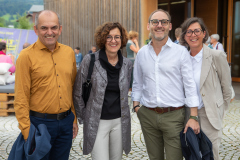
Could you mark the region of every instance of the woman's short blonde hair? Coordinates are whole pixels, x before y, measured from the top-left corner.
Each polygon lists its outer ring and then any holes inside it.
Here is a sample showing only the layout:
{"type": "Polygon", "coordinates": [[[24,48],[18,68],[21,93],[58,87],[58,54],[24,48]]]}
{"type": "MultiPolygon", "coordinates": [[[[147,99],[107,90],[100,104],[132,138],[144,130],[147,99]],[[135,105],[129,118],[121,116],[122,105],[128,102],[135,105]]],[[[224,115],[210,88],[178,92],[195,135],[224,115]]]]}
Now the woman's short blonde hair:
{"type": "Polygon", "coordinates": [[[128,38],[131,39],[138,37],[138,32],[134,31],[129,31],[128,38]]]}

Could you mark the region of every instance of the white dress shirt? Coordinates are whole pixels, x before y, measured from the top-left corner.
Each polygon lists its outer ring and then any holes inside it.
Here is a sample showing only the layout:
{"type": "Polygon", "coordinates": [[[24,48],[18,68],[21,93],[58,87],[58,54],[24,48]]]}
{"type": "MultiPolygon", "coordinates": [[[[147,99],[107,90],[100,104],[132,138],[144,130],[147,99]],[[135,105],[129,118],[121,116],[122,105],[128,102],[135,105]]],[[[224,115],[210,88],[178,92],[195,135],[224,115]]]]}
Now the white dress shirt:
{"type": "Polygon", "coordinates": [[[179,107],[185,104],[190,107],[199,107],[199,101],[197,93],[196,85],[193,78],[192,64],[189,52],[183,46],[173,43],[169,37],[167,43],[162,47],[161,51],[157,56],[151,44],[146,45],[140,49],[136,57],[134,68],[134,76],[132,91],[132,100],[137,101],[146,106],[151,108],[160,107],[179,107]]]}
{"type": "MultiPolygon", "coordinates": [[[[203,53],[203,49],[201,49],[201,51],[196,55],[193,57],[192,55],[191,57],[193,68],[194,80],[196,84],[197,88],[197,92],[199,99],[199,104],[198,109],[201,109],[203,106],[204,108],[204,106],[200,92],[200,78],[201,74],[202,62],[203,53]]],[[[190,52],[189,53],[190,55],[190,52]]]]}

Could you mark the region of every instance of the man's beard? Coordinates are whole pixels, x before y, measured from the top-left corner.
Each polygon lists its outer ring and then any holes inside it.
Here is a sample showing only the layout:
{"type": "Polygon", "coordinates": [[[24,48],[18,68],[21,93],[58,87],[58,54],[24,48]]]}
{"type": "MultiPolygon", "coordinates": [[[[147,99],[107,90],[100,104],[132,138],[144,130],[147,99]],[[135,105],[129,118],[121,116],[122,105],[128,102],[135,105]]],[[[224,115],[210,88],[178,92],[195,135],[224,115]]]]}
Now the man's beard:
{"type": "MultiPolygon", "coordinates": [[[[164,35],[162,37],[158,37],[156,36],[154,31],[153,30],[152,28],[151,32],[152,38],[153,38],[158,41],[162,41],[164,39],[168,36],[168,32],[167,34],[165,33],[169,30],[165,29],[164,31],[164,35]]],[[[161,29],[161,28],[160,27],[160,29],[161,29]]]]}

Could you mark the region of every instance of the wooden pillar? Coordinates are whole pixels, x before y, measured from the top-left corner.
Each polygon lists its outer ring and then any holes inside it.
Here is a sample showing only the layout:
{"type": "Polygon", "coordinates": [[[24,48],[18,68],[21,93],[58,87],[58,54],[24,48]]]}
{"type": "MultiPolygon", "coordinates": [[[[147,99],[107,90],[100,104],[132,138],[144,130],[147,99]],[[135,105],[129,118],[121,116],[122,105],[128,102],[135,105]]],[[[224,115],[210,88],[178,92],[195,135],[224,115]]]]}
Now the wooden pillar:
{"type": "Polygon", "coordinates": [[[141,24],[140,22],[141,26],[141,33],[142,37],[141,38],[141,42],[140,46],[143,46],[145,41],[148,39],[149,31],[147,29],[148,19],[150,15],[153,11],[158,9],[158,0],[141,0],[141,24]]]}

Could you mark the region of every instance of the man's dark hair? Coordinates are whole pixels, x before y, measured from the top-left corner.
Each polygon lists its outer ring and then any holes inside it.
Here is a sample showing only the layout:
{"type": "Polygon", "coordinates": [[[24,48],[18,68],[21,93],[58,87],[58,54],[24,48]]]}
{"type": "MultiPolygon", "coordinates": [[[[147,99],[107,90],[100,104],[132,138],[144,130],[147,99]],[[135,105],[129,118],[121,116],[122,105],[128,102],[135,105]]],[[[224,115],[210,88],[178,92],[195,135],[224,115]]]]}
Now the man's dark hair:
{"type": "Polygon", "coordinates": [[[6,48],[6,43],[4,42],[0,42],[0,51],[7,49],[6,48]]]}
{"type": "Polygon", "coordinates": [[[75,49],[80,50],[80,47],[76,47],[75,49]]]}

